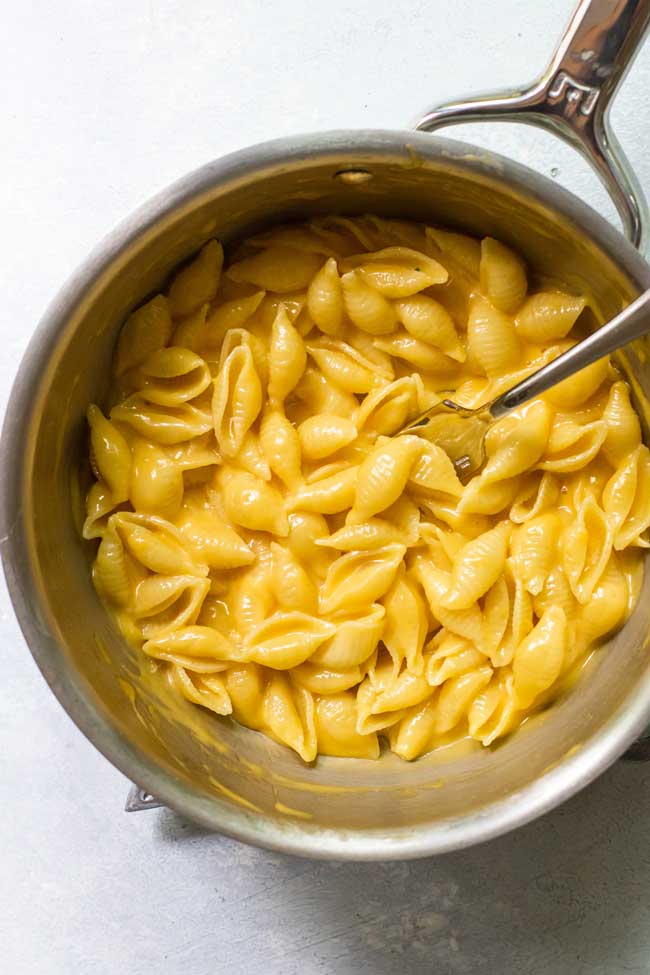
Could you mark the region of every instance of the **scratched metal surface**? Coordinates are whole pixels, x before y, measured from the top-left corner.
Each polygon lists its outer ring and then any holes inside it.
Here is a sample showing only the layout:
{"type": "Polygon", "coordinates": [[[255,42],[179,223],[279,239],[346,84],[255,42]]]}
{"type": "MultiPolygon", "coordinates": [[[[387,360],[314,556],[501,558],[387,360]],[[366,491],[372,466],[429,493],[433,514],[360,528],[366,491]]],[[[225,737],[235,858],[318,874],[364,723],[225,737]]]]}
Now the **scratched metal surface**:
{"type": "MultiPolygon", "coordinates": [[[[650,767],[619,764],[579,796],[538,823],[479,848],[433,860],[373,865],[314,863],[259,851],[203,832],[164,810],[128,815],[121,811],[128,784],[79,734],[48,692],[24,646],[2,585],[0,592],[0,644],[3,662],[0,707],[0,941],[5,969],[13,975],[180,975],[247,974],[262,970],[269,975],[398,975],[425,973],[597,975],[650,972],[650,767]]],[[[295,131],[358,125],[400,127],[431,102],[481,88],[526,82],[543,64],[572,0],[549,0],[544,4],[427,0],[363,0],[322,3],[196,0],[180,5],[169,0],[71,0],[66,4],[1,4],[2,36],[11,38],[0,64],[0,90],[4,105],[0,183],[2,298],[0,305],[0,410],[5,405],[15,367],[36,319],[59,284],[103,233],[152,192],[199,163],[240,146],[295,131]]],[[[584,164],[548,137],[508,127],[462,132],[540,169],[579,193],[608,215],[612,210],[584,164]]],[[[613,114],[620,136],[649,191],[650,44],[638,59],[613,114]]]]}

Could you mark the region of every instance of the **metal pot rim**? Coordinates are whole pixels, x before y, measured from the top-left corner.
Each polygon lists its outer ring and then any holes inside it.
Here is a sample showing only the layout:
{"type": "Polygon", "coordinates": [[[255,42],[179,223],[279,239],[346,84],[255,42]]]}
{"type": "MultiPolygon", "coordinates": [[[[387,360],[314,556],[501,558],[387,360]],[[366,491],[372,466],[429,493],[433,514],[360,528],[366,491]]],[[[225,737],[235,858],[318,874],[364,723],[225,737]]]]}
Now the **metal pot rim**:
{"type": "Polygon", "coordinates": [[[53,638],[39,624],[38,606],[31,605],[33,571],[28,558],[21,515],[24,478],[22,447],[33,413],[38,385],[65,323],[73,309],[134,242],[150,232],[161,217],[193,207],[212,186],[261,175],[266,168],[353,155],[356,166],[392,154],[401,159],[416,158],[448,164],[453,170],[507,184],[509,189],[534,199],[597,240],[637,288],[650,286],[650,268],[632,245],[598,213],[552,181],[510,160],[468,144],[409,131],[375,130],[337,130],[270,141],[226,155],[184,176],[146,202],[116,228],[92,252],[51,303],[31,339],[11,391],[0,444],[0,551],[14,610],[31,653],[56,697],[87,738],[123,773],[173,809],[231,837],[271,849],[312,857],[361,860],[414,858],[444,852],[496,837],[533,819],[572,796],[617,758],[650,721],[650,673],[646,673],[626,702],[588,744],[514,794],[452,820],[382,831],[374,829],[348,831],[317,828],[307,823],[258,815],[218,798],[198,796],[134,748],[95,706],[78,674],[61,667],[51,652],[53,638]]]}

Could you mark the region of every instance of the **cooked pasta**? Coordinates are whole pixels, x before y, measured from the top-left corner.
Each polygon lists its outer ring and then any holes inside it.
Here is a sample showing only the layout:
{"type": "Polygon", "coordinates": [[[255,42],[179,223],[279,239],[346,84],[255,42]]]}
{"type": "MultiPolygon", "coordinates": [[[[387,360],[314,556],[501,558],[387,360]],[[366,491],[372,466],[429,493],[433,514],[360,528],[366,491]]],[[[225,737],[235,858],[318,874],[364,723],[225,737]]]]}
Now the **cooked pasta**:
{"type": "Polygon", "coordinates": [[[387,219],[330,217],[270,231],[245,241],[225,265],[221,244],[212,240],[173,278],[168,288],[128,316],[117,343],[110,410],[89,406],[90,461],[95,480],[89,491],[83,536],[95,543],[94,583],[128,637],[177,696],[270,736],[310,762],[319,754],[378,759],[382,742],[408,761],[464,736],[485,747],[515,730],[532,711],[547,706],[595,647],[623,623],[633,604],[639,564],[650,541],[650,458],[625,380],[609,360],[601,360],[490,427],[484,467],[463,485],[452,462],[470,427],[453,428],[445,418],[427,437],[399,433],[406,423],[447,394],[476,408],[567,348],[587,299],[549,286],[534,290],[523,259],[499,241],[387,219]]]}

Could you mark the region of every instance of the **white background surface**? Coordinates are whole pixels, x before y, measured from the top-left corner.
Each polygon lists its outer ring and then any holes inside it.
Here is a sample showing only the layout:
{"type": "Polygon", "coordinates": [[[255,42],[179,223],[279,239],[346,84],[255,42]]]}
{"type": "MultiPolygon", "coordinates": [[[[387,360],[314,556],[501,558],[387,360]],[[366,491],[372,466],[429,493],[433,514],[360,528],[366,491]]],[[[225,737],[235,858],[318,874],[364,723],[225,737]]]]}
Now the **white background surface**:
{"type": "MultiPolygon", "coordinates": [[[[0,796],[0,967],[12,975],[161,975],[366,973],[380,975],[429,973],[600,975],[650,972],[650,768],[620,763],[572,802],[524,830],[473,850],[409,864],[317,864],[255,850],[198,830],[167,811],[127,815],[122,812],[127,783],[80,735],[46,688],[17,629],[5,590],[0,588],[0,796]]],[[[184,0],[67,0],[66,4],[33,0],[2,5],[0,185],[0,411],[4,407],[21,354],[47,301],[96,241],[141,201],[173,179],[215,156],[257,141],[302,131],[355,126],[405,127],[430,103],[481,89],[520,84],[541,70],[571,8],[571,0],[526,4],[511,0],[401,0],[312,0],[184,0]]],[[[612,210],[585,164],[548,137],[512,126],[461,133],[549,173],[609,215],[612,210]]],[[[646,188],[650,192],[650,41],[624,85],[613,114],[617,131],[646,188]]]]}

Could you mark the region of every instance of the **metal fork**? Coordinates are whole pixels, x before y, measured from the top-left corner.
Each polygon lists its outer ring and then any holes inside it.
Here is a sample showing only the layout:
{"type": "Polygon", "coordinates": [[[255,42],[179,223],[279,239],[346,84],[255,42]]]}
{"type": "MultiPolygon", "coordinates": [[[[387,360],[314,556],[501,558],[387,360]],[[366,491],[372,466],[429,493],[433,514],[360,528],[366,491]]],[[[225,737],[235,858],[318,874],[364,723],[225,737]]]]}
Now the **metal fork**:
{"type": "Polygon", "coordinates": [[[485,438],[490,424],[598,360],[650,332],[650,290],[644,292],[612,320],[572,347],[490,402],[475,409],[469,409],[449,399],[444,399],[407,424],[399,433],[417,433],[440,444],[453,461],[460,480],[465,481],[479,470],[485,460],[485,438]]]}

